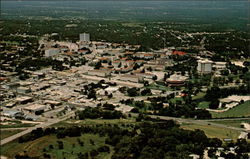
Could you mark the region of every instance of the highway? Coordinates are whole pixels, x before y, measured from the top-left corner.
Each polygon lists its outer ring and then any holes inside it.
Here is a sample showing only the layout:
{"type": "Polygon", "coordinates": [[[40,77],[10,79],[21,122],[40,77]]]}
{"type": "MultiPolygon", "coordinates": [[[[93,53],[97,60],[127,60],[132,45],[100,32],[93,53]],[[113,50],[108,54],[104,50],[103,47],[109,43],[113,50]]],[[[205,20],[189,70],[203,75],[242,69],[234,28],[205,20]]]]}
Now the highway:
{"type": "MultiPolygon", "coordinates": [[[[220,124],[212,122],[211,121],[215,121],[215,119],[207,120],[202,120],[190,119],[180,118],[164,116],[152,115],[148,115],[152,118],[157,119],[157,118],[163,120],[173,120],[179,123],[188,123],[200,125],[206,125],[215,126],[217,127],[230,129],[240,131],[247,131],[243,128],[240,128],[231,126],[223,125],[225,124],[220,124]]],[[[129,113],[133,116],[137,116],[138,114],[133,113],[129,113]]],[[[233,120],[242,120],[243,118],[236,118],[233,120]]],[[[223,119],[216,119],[219,121],[225,120],[223,119]]],[[[250,119],[250,118],[244,118],[245,119],[250,119]]],[[[227,120],[229,119],[224,119],[227,120]]]]}
{"type": "Polygon", "coordinates": [[[158,118],[164,120],[173,120],[178,122],[179,123],[188,123],[200,125],[206,125],[215,126],[217,127],[230,129],[240,131],[245,131],[245,129],[244,128],[240,128],[231,126],[229,126],[222,124],[215,123],[211,122],[208,120],[202,120],[188,119],[178,118],[172,117],[158,116],[154,115],[150,115],[151,118],[158,118]]]}
{"type": "Polygon", "coordinates": [[[71,113],[67,114],[61,118],[53,119],[47,119],[49,120],[45,122],[37,125],[33,127],[30,127],[25,130],[21,132],[6,138],[0,141],[0,146],[1,146],[10,142],[14,140],[19,138],[20,137],[25,135],[31,132],[31,131],[36,129],[40,127],[43,128],[50,126],[59,122],[67,119],[73,116],[74,114],[74,112],[69,112],[71,113]]]}

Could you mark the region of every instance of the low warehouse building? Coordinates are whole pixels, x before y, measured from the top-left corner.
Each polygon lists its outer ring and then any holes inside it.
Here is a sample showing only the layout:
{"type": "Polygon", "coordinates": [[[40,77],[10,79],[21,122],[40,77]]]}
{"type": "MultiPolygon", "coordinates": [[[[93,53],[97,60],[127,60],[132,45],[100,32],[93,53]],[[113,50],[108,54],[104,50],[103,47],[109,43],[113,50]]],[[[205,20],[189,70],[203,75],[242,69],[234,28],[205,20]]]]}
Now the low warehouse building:
{"type": "Polygon", "coordinates": [[[3,111],[2,114],[4,116],[12,118],[21,117],[24,115],[23,112],[16,110],[5,110],[7,111],[3,111]]]}
{"type": "Polygon", "coordinates": [[[44,111],[46,109],[46,105],[36,104],[31,104],[31,105],[24,107],[23,110],[25,110],[31,113],[35,113],[44,111]]]}

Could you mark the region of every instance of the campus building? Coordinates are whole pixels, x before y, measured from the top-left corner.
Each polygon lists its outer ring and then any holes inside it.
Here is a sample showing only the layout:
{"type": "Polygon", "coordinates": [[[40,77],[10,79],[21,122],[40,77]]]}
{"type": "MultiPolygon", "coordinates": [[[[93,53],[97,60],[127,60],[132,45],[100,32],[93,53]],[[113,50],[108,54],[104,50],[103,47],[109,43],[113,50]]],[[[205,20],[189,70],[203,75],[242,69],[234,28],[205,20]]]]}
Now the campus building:
{"type": "Polygon", "coordinates": [[[212,66],[213,62],[207,59],[201,59],[203,60],[198,60],[198,64],[197,69],[198,72],[204,74],[213,72],[212,71],[212,66]]]}

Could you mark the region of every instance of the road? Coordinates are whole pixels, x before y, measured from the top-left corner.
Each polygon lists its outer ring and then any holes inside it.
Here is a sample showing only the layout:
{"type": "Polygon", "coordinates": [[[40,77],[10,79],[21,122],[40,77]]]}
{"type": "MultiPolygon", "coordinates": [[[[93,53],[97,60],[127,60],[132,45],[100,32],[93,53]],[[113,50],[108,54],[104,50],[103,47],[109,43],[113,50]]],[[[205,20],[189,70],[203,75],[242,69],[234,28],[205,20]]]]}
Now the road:
{"type": "Polygon", "coordinates": [[[210,120],[203,120],[187,119],[180,118],[170,117],[162,116],[150,115],[151,118],[158,118],[164,120],[174,120],[180,123],[188,123],[202,125],[207,125],[219,127],[224,128],[240,131],[245,131],[245,129],[244,128],[240,128],[231,126],[226,126],[228,125],[221,124],[210,122],[208,121],[210,120]]]}
{"type": "Polygon", "coordinates": [[[69,112],[71,113],[67,114],[61,118],[55,119],[47,119],[49,120],[45,122],[37,125],[33,127],[27,128],[27,130],[25,130],[12,136],[6,138],[0,141],[0,146],[1,146],[10,142],[14,140],[19,138],[20,137],[25,135],[31,132],[31,131],[36,129],[40,127],[43,128],[44,128],[57,123],[61,121],[65,120],[70,117],[74,115],[74,112],[69,112]]]}

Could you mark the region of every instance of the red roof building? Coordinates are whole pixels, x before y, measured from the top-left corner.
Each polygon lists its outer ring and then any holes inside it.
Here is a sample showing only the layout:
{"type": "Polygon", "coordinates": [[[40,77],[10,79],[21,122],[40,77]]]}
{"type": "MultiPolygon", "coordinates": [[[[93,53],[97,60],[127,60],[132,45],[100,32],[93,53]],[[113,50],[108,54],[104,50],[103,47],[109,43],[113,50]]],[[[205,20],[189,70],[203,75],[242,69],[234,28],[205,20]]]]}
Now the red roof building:
{"type": "Polygon", "coordinates": [[[186,53],[182,51],[172,51],[172,55],[180,55],[181,56],[186,55],[186,53]]]}

